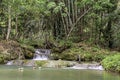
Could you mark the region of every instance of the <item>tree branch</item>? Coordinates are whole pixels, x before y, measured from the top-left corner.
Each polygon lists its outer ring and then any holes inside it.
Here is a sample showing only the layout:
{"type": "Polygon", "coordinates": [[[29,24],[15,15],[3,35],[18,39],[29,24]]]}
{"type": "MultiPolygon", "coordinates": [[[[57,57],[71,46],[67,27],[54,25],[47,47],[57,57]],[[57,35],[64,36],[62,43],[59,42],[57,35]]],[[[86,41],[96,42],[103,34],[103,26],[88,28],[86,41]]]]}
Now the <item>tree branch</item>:
{"type": "Polygon", "coordinates": [[[74,28],[80,20],[80,19],[86,15],[92,8],[89,8],[88,10],[77,19],[75,23],[73,23],[69,32],[67,36],[67,40],[73,30],[74,28]]]}

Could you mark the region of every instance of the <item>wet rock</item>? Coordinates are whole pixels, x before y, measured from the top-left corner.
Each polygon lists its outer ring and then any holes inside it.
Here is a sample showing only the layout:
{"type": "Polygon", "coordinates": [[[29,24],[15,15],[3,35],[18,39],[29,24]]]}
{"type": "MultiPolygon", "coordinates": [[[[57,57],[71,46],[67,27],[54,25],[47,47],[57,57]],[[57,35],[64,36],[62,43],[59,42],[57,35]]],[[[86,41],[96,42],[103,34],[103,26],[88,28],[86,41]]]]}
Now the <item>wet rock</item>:
{"type": "Polygon", "coordinates": [[[35,56],[34,55],[31,51],[28,50],[24,50],[25,59],[31,59],[35,56]]]}
{"type": "Polygon", "coordinates": [[[73,66],[78,63],[69,61],[56,60],[58,61],[50,60],[12,60],[14,61],[10,61],[5,65],[13,65],[26,66],[31,66],[44,67],[58,68],[71,67],[73,66]]]}
{"type": "Polygon", "coordinates": [[[104,70],[102,66],[98,63],[81,63],[83,64],[78,64],[70,68],[75,69],[91,69],[100,70],[104,70]]]}
{"type": "Polygon", "coordinates": [[[18,43],[14,41],[0,41],[0,64],[5,63],[10,60],[12,60],[20,58],[20,59],[24,59],[23,49],[20,47],[19,43],[18,43]]]}

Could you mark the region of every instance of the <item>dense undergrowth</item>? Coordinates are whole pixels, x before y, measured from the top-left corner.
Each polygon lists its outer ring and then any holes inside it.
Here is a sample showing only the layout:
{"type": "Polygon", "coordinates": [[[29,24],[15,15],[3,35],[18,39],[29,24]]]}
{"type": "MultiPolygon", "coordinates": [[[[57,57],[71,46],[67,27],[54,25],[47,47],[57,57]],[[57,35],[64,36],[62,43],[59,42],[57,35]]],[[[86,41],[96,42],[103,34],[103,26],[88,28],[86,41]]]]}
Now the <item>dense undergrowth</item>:
{"type": "Polygon", "coordinates": [[[97,46],[92,46],[85,43],[78,43],[73,45],[68,49],[67,49],[60,53],[58,52],[53,55],[55,59],[61,59],[66,60],[77,61],[81,60],[79,61],[89,62],[93,61],[98,62],[105,68],[105,70],[109,71],[116,72],[120,73],[120,52],[114,51],[112,51],[108,49],[102,49],[101,47],[97,46]]]}
{"type": "Polygon", "coordinates": [[[108,49],[102,49],[101,47],[97,46],[92,46],[85,43],[78,43],[73,45],[68,49],[67,49],[62,52],[57,52],[57,51],[52,55],[54,59],[70,60],[73,61],[88,62],[93,62],[91,61],[99,62],[105,69],[105,70],[109,71],[116,72],[120,73],[120,52],[114,51],[112,51],[108,49]]]}
{"type": "Polygon", "coordinates": [[[90,62],[91,61],[101,62],[106,56],[111,55],[118,53],[119,52],[114,51],[110,51],[107,49],[103,49],[97,46],[93,46],[87,45],[84,43],[85,44],[81,43],[76,43],[78,44],[75,44],[71,47],[70,48],[65,50],[62,52],[55,52],[53,55],[54,58],[56,59],[71,60],[78,61],[78,60],[90,62]]]}
{"type": "Polygon", "coordinates": [[[69,61],[92,62],[92,61],[99,62],[102,64],[105,69],[105,70],[117,72],[120,72],[120,56],[119,52],[115,51],[111,51],[107,49],[102,49],[101,47],[89,44],[83,42],[79,43],[73,43],[69,41],[65,41],[55,42],[51,41],[45,42],[38,41],[24,40],[19,40],[18,42],[12,41],[7,41],[9,42],[3,41],[1,41],[0,44],[1,44],[0,47],[0,63],[4,63],[8,61],[9,60],[17,59],[19,54],[23,54],[21,56],[21,58],[26,59],[32,59],[34,54],[35,49],[38,48],[43,48],[50,49],[51,51],[51,59],[54,60],[65,60],[69,61]]]}
{"type": "Polygon", "coordinates": [[[102,62],[102,64],[105,69],[105,70],[109,71],[116,72],[120,73],[120,54],[115,54],[117,55],[106,57],[102,62]]]}

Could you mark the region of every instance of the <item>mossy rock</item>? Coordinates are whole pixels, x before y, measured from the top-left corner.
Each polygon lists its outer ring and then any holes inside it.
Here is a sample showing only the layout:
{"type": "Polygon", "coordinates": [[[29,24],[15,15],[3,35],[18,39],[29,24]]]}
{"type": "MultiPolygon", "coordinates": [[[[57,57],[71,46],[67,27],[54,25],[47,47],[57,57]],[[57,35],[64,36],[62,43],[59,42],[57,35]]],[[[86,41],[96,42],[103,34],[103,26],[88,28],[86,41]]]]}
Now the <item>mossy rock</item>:
{"type": "Polygon", "coordinates": [[[24,50],[28,50],[32,52],[36,51],[35,50],[34,47],[29,45],[23,44],[21,44],[20,47],[24,50]]]}
{"type": "Polygon", "coordinates": [[[24,60],[24,56],[23,51],[18,42],[14,41],[10,40],[12,41],[0,41],[0,52],[1,54],[0,55],[4,55],[2,56],[5,57],[1,59],[2,62],[8,62],[6,61],[10,60],[18,59],[19,54],[22,60],[23,58],[24,60]],[[3,61],[2,59],[3,59],[5,60],[3,61]]]}
{"type": "Polygon", "coordinates": [[[58,60],[54,61],[55,60],[50,60],[48,61],[35,61],[36,65],[37,66],[41,67],[45,67],[58,68],[71,67],[75,65],[77,63],[69,61],[58,60]]]}
{"type": "Polygon", "coordinates": [[[21,48],[22,47],[25,59],[32,59],[34,55],[35,50],[34,47],[30,46],[31,45],[21,44],[21,48]]]}
{"type": "Polygon", "coordinates": [[[25,50],[24,53],[25,59],[31,59],[35,56],[34,55],[31,51],[27,50],[25,50]]]}
{"type": "Polygon", "coordinates": [[[3,64],[4,62],[4,55],[2,54],[0,54],[0,64],[3,64]]]}
{"type": "Polygon", "coordinates": [[[3,52],[4,50],[3,46],[0,46],[0,52],[3,52]]]}
{"type": "Polygon", "coordinates": [[[78,57],[76,56],[78,55],[67,53],[53,53],[52,56],[54,60],[59,60],[59,59],[71,61],[76,61],[78,57]]]}
{"type": "Polygon", "coordinates": [[[4,53],[0,54],[0,64],[6,63],[9,59],[10,61],[10,57],[9,56],[11,55],[6,54],[2,54],[4,53]]]}
{"type": "Polygon", "coordinates": [[[47,63],[49,62],[47,61],[35,61],[36,65],[40,67],[42,67],[47,63]]]}

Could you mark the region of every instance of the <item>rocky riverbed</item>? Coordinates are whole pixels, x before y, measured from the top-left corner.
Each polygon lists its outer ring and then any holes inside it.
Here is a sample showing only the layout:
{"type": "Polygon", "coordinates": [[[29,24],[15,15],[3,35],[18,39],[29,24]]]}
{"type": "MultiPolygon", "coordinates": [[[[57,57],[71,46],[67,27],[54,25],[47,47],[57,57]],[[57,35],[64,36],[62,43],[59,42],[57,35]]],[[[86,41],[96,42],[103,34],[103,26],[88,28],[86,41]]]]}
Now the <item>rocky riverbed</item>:
{"type": "Polygon", "coordinates": [[[5,65],[14,65],[18,66],[16,65],[21,66],[33,66],[31,67],[35,66],[38,67],[42,67],[57,68],[61,68],[76,69],[91,69],[100,70],[104,70],[103,67],[98,63],[93,62],[95,63],[80,63],[80,64],[76,62],[72,61],[68,61],[58,60],[12,60],[14,61],[10,61],[5,65]]]}

